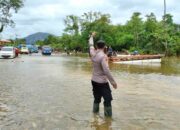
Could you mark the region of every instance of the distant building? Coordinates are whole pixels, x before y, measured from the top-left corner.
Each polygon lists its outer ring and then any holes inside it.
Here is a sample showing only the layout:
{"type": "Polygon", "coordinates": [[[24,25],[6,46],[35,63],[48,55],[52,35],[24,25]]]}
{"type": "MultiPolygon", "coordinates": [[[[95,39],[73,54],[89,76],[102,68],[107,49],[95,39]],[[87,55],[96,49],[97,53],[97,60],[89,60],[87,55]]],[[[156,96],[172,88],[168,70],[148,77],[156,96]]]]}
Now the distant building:
{"type": "Polygon", "coordinates": [[[0,40],[0,45],[4,45],[12,42],[8,40],[0,40]]]}

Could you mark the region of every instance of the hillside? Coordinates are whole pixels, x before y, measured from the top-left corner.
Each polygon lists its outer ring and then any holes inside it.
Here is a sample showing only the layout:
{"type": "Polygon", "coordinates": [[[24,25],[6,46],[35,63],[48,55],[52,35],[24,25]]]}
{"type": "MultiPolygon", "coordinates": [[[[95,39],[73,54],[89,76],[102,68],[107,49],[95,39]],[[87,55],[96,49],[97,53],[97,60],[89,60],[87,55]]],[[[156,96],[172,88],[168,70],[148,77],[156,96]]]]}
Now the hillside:
{"type": "Polygon", "coordinates": [[[25,36],[26,44],[34,44],[38,41],[41,40],[42,41],[46,39],[49,35],[52,35],[48,33],[37,32],[39,33],[32,34],[26,37],[25,36]]]}

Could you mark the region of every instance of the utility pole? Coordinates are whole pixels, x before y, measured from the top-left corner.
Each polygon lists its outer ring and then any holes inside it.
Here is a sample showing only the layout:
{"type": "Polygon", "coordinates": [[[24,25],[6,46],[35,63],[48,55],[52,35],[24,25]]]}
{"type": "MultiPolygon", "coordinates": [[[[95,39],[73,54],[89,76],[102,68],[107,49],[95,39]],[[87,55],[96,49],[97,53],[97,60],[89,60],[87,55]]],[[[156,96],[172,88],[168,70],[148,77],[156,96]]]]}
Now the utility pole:
{"type": "Polygon", "coordinates": [[[164,0],[164,17],[166,14],[166,0],[164,0]]]}
{"type": "MultiPolygon", "coordinates": [[[[166,19],[166,0],[164,0],[164,18],[163,16],[164,25],[165,33],[167,33],[166,28],[166,21],[165,23],[166,19]]],[[[166,38],[164,45],[165,43],[165,57],[168,53],[168,43],[166,38]]]]}

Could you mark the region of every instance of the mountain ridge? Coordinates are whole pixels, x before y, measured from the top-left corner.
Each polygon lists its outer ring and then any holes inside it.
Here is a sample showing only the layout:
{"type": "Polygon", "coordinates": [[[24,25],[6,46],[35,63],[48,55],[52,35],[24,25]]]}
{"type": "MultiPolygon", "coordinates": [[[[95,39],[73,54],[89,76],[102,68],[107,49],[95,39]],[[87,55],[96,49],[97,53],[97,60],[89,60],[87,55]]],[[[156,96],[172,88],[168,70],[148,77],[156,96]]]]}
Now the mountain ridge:
{"type": "Polygon", "coordinates": [[[36,32],[38,33],[31,34],[24,38],[26,42],[26,44],[30,45],[34,44],[38,41],[42,41],[46,39],[46,38],[51,35],[53,34],[42,32],[36,32]]]}

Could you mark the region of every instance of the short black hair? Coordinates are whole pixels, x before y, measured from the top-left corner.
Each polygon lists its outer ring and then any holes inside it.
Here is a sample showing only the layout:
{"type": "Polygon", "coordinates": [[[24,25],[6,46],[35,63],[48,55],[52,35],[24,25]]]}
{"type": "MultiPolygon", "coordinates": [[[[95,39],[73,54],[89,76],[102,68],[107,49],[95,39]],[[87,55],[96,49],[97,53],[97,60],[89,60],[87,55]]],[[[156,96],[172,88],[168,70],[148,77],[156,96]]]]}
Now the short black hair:
{"type": "Polygon", "coordinates": [[[98,49],[103,49],[105,46],[105,42],[102,40],[97,41],[97,45],[96,43],[98,49]]]}

